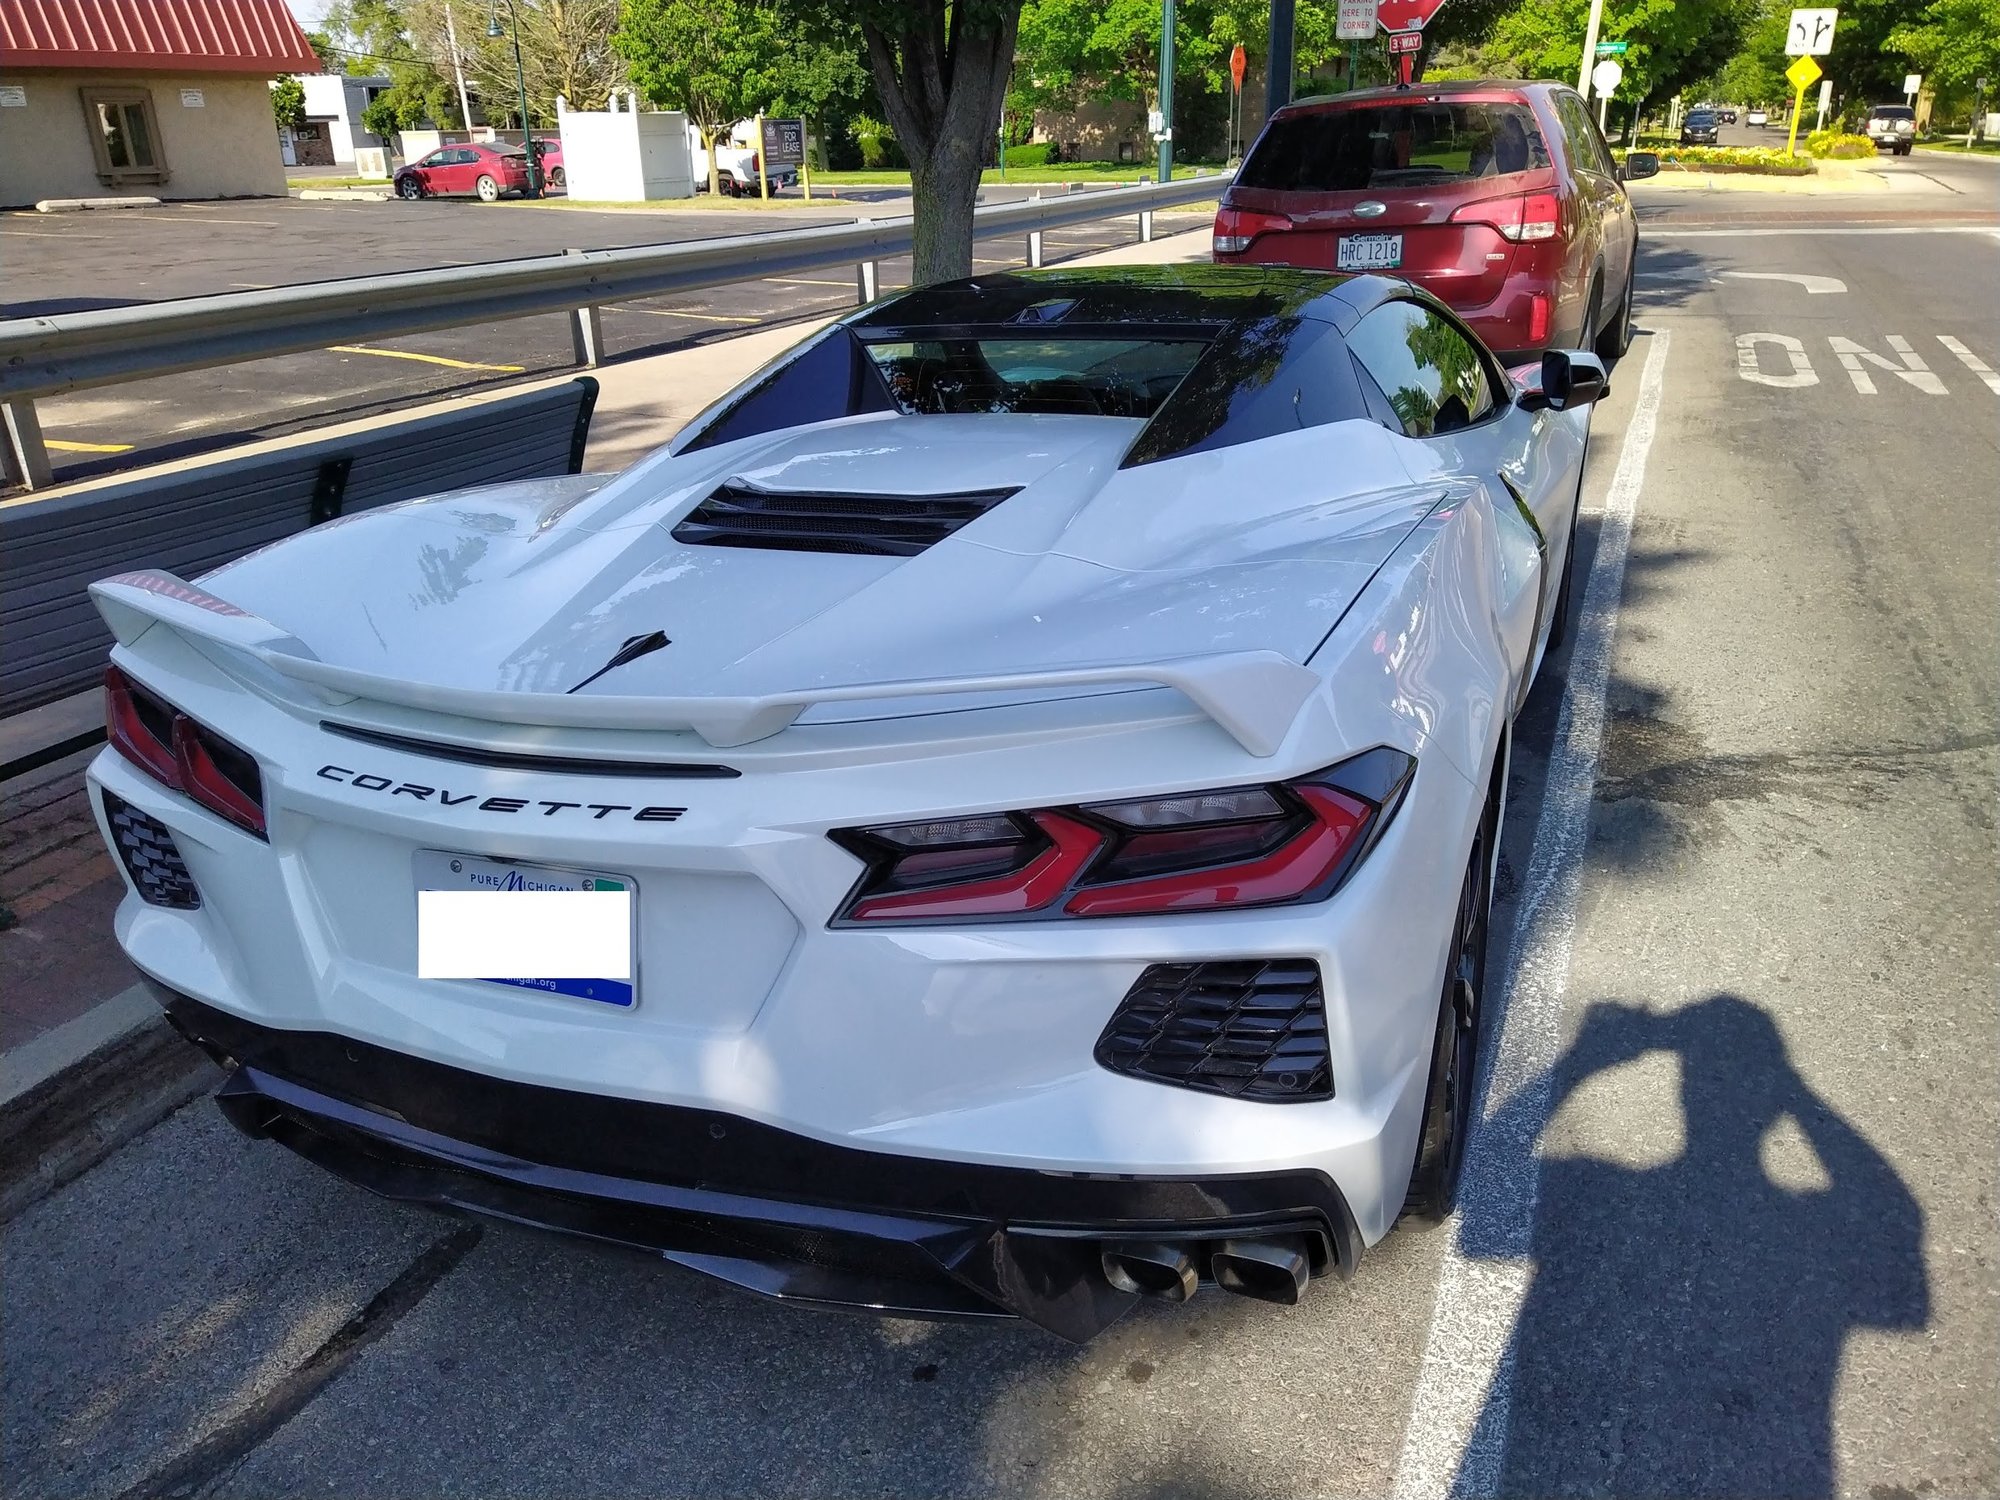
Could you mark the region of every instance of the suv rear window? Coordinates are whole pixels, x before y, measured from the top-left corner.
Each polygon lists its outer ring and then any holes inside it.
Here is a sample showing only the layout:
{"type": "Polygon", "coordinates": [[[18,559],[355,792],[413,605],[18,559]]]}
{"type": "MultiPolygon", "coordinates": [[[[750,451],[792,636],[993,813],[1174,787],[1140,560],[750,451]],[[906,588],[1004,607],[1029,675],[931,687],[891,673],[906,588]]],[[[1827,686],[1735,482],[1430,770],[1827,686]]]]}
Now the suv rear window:
{"type": "Polygon", "coordinates": [[[1871,115],[1876,118],[1899,119],[1914,119],[1914,109],[1908,106],[1876,106],[1871,111],[1871,115]]]}
{"type": "Polygon", "coordinates": [[[1480,178],[1550,166],[1549,154],[1532,110],[1521,103],[1419,100],[1284,115],[1269,124],[1238,175],[1238,185],[1254,188],[1313,191],[1357,191],[1480,178]]]}

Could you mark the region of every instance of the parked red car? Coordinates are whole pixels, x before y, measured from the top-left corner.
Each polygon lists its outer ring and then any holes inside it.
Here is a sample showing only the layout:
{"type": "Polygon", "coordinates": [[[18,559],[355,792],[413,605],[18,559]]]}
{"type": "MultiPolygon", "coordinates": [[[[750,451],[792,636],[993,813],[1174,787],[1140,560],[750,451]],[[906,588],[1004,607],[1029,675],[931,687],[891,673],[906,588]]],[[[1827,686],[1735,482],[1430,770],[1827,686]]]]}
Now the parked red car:
{"type": "Polygon", "coordinates": [[[1609,360],[1629,344],[1638,227],[1622,181],[1658,172],[1658,157],[1634,151],[1620,170],[1578,93],[1554,83],[1479,81],[1369,90],[1288,105],[1270,118],[1222,199],[1212,241],[1215,261],[1396,273],[1443,299],[1496,353],[1515,360],[1551,347],[1590,347],[1609,360]]]}
{"type": "Polygon", "coordinates": [[[428,196],[469,193],[491,203],[506,193],[524,193],[528,186],[527,157],[520,147],[471,144],[444,147],[400,169],[394,176],[394,189],[400,197],[412,200],[428,196]]]}

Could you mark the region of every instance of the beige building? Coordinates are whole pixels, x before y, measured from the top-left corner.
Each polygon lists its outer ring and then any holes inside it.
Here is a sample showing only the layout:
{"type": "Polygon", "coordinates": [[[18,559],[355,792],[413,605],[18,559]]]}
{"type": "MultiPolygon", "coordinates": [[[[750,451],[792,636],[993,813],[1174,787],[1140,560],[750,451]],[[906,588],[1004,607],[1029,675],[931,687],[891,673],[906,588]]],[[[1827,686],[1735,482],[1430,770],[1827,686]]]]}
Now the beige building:
{"type": "Polygon", "coordinates": [[[171,8],[139,0],[0,0],[0,206],[20,206],[51,199],[138,195],[182,199],[284,194],[286,181],[268,82],[283,73],[319,71],[319,62],[282,0],[175,0],[171,8]]]}

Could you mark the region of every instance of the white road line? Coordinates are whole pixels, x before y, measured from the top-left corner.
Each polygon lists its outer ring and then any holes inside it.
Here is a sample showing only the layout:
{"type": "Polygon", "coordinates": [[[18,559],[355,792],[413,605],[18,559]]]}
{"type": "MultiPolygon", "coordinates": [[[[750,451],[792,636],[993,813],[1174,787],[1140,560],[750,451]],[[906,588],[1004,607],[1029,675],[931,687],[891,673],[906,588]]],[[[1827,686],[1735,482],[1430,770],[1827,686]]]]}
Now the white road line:
{"type": "Polygon", "coordinates": [[[1550,1070],[1558,1057],[1588,820],[1601,749],[1608,677],[1632,522],[1657,424],[1671,333],[1655,328],[1641,376],[1639,396],[1607,496],[1547,772],[1545,795],[1507,954],[1508,984],[1486,1082],[1484,1120],[1471,1137],[1459,1219],[1496,1227],[1481,1242],[1504,1241],[1508,1258],[1467,1259],[1454,1240],[1444,1253],[1429,1334],[1396,1473],[1395,1500],[1430,1500],[1447,1494],[1485,1497],[1498,1492],[1514,1365],[1512,1335],[1534,1272],[1530,1257],[1539,1183],[1535,1144],[1551,1100],[1550,1070]],[[1508,1100],[1509,1140],[1497,1139],[1501,1099],[1508,1100]]]}
{"type": "Polygon", "coordinates": [[[1846,225],[1818,227],[1698,229],[1683,229],[1642,227],[1645,241],[1664,239],[1750,237],[1911,235],[1918,234],[2000,234],[1990,225],[1947,225],[1891,226],[1846,225]]]}
{"type": "Polygon", "coordinates": [[[1937,335],[1939,342],[1950,352],[1954,354],[1967,369],[1978,375],[1990,390],[2000,395],[2000,375],[1996,373],[1956,338],[1944,335],[1937,335]]]}

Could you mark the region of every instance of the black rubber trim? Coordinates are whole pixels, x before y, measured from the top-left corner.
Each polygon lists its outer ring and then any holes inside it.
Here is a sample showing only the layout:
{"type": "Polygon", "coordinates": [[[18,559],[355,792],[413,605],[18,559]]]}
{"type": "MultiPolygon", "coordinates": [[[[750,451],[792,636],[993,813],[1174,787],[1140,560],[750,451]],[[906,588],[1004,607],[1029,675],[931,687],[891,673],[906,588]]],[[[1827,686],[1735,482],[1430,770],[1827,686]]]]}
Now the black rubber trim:
{"type": "Polygon", "coordinates": [[[581,388],[572,430],[567,472],[572,475],[583,472],[589,430],[600,389],[599,383],[594,377],[580,376],[572,383],[581,388]]]}
{"type": "Polygon", "coordinates": [[[742,774],[737,769],[721,764],[635,761],[500,750],[409,736],[322,720],[319,728],[337,736],[430,758],[495,768],[564,774],[681,779],[735,779],[742,774]]]}
{"type": "Polygon", "coordinates": [[[1351,1213],[1330,1178],[1315,1170],[1189,1178],[1060,1173],[896,1155],[823,1142],[718,1111],[658,1104],[500,1080],[325,1032],[270,1029],[152,984],[172,1023],[232,1073],[217,1099],[240,1129],[275,1139],[362,1186],[392,1197],[486,1214],[647,1249],[767,1296],[949,1316],[1018,1314],[1068,1338],[1086,1339],[1124,1311],[1132,1299],[1109,1288],[1098,1265],[1100,1240],[1146,1233],[1207,1240],[1251,1233],[1303,1232],[1324,1237],[1335,1273],[1349,1275],[1362,1247],[1351,1213]]]}

